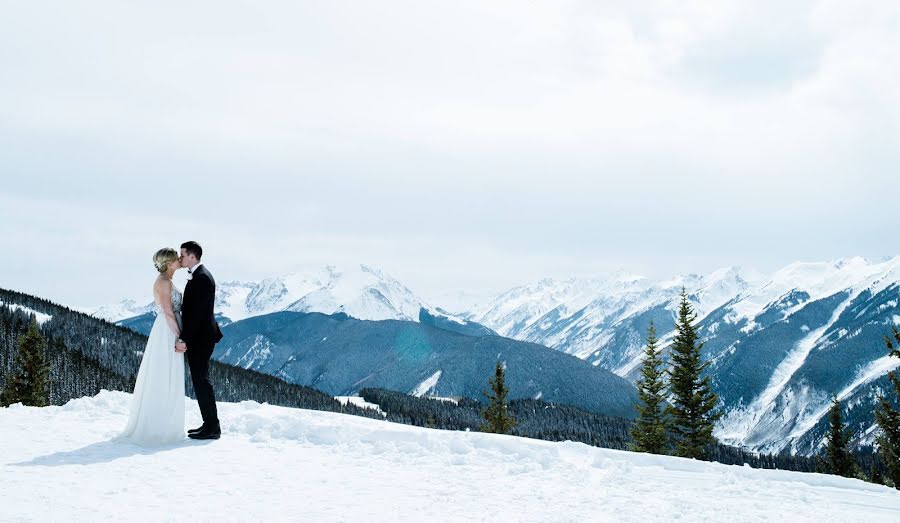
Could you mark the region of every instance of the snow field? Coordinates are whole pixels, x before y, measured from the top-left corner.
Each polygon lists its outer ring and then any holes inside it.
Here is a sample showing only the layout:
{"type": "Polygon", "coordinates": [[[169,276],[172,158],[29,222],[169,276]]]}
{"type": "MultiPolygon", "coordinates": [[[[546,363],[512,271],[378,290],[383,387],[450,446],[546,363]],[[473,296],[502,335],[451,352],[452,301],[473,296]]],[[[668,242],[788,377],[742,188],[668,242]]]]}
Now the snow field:
{"type": "MultiPolygon", "coordinates": [[[[556,443],[499,435],[427,429],[340,414],[284,408],[250,402],[219,404],[224,438],[210,442],[186,441],[169,447],[149,448],[109,441],[126,423],[130,394],[104,391],[92,398],[76,399],[61,407],[38,408],[15,406],[0,411],[0,520],[154,520],[443,521],[772,521],[900,521],[900,492],[864,482],[824,475],[761,470],[596,448],[575,442],[556,443]]],[[[199,425],[196,403],[189,400],[187,427],[199,425]]]]}

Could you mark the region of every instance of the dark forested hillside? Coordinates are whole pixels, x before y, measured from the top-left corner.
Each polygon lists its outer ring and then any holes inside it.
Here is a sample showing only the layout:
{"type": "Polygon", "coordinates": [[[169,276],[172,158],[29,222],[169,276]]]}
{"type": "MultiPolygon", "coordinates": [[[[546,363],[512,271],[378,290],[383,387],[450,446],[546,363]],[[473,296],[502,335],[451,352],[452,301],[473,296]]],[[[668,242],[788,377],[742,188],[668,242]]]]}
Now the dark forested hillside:
{"type": "MultiPolygon", "coordinates": [[[[601,447],[620,449],[626,448],[631,421],[623,418],[611,417],[568,406],[554,404],[539,400],[522,399],[510,401],[509,412],[518,421],[511,434],[553,441],[578,441],[601,447]]],[[[480,414],[486,405],[478,401],[464,397],[451,401],[416,397],[388,390],[368,388],[359,392],[367,402],[376,403],[387,415],[399,416],[399,421],[410,424],[450,430],[479,430],[485,421],[480,414]]]]}
{"type": "MultiPolygon", "coordinates": [[[[48,340],[47,356],[51,364],[51,404],[61,404],[73,398],[96,394],[101,389],[131,391],[146,342],[146,337],[133,331],[33,296],[7,290],[0,290],[0,387],[4,386],[6,377],[13,369],[18,339],[26,330],[32,318],[32,311],[52,317],[40,325],[40,331],[48,340]]],[[[372,417],[378,416],[373,411],[359,408],[352,405],[344,406],[330,396],[312,388],[290,384],[272,376],[213,361],[210,373],[217,396],[222,401],[252,400],[285,406],[343,412],[372,417]]],[[[186,392],[193,397],[190,380],[186,373],[186,392]]]]}

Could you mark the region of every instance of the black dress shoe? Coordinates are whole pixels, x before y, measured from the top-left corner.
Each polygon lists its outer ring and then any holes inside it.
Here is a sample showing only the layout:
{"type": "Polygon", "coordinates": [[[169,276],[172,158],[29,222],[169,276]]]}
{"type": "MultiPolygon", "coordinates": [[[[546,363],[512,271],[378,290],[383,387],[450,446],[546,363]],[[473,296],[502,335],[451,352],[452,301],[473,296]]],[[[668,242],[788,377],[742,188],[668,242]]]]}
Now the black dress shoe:
{"type": "Polygon", "coordinates": [[[200,431],[195,433],[191,433],[188,435],[190,439],[202,440],[219,439],[221,435],[221,431],[218,425],[209,427],[205,427],[200,431]]]}
{"type": "Polygon", "coordinates": [[[190,429],[187,431],[189,435],[201,432],[205,427],[205,424],[200,427],[194,429],[190,429]]]}

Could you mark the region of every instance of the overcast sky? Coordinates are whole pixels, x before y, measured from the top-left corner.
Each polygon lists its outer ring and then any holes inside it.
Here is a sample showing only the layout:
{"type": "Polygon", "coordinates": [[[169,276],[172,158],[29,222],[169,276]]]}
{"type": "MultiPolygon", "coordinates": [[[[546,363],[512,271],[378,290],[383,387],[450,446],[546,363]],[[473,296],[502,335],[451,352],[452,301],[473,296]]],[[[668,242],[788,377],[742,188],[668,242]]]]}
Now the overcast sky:
{"type": "Polygon", "coordinates": [[[768,272],[793,261],[898,255],[900,136],[900,2],[666,1],[655,2],[341,1],[56,2],[0,0],[0,272],[0,285],[77,306],[99,305],[149,293],[152,253],[161,246],[199,240],[217,280],[255,279],[328,263],[365,263],[382,268],[426,298],[459,288],[499,290],[545,276],[585,275],[623,269],[655,278],[740,264],[768,272]]]}

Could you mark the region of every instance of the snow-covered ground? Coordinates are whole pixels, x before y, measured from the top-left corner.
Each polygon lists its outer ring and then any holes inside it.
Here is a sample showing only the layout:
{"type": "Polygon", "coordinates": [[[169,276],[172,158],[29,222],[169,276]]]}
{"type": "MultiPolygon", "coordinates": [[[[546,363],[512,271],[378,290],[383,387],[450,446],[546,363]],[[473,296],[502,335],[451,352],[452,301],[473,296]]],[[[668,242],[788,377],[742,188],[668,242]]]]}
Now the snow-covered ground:
{"type": "Polygon", "coordinates": [[[433,392],[442,374],[442,370],[438,370],[428,378],[418,385],[414,390],[410,392],[410,395],[417,397],[422,397],[429,393],[433,392]]]}
{"type": "MultiPolygon", "coordinates": [[[[276,407],[249,402],[219,404],[224,438],[210,442],[191,441],[160,448],[145,448],[109,440],[125,425],[130,394],[104,391],[95,397],[75,400],[62,407],[35,408],[16,406],[0,410],[0,521],[37,520],[96,521],[191,520],[408,521],[442,520],[523,521],[665,521],[677,520],[750,521],[900,521],[900,492],[885,487],[826,475],[761,470],[595,448],[580,443],[555,443],[498,435],[425,429],[339,414],[276,407]]],[[[199,424],[196,405],[189,401],[187,426],[199,424]]]]}
{"type": "Polygon", "coordinates": [[[0,306],[6,306],[13,310],[21,311],[27,314],[35,316],[35,318],[38,324],[42,325],[53,318],[50,315],[36,311],[33,309],[17,304],[6,304],[0,299],[0,306]]]}
{"type": "Polygon", "coordinates": [[[380,413],[384,416],[387,414],[383,412],[378,404],[368,402],[363,398],[359,396],[335,396],[335,399],[339,401],[343,405],[352,404],[359,407],[374,410],[380,413]]]}

